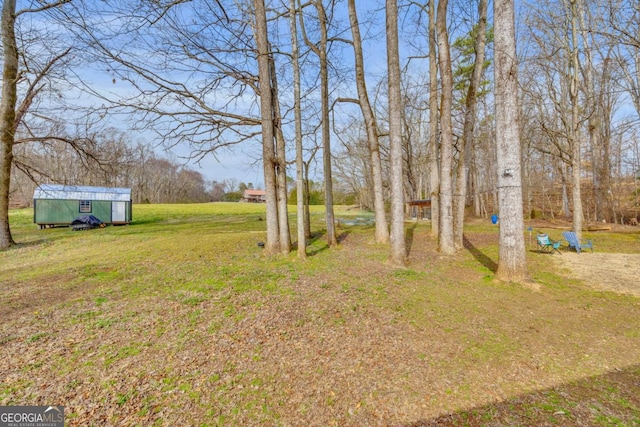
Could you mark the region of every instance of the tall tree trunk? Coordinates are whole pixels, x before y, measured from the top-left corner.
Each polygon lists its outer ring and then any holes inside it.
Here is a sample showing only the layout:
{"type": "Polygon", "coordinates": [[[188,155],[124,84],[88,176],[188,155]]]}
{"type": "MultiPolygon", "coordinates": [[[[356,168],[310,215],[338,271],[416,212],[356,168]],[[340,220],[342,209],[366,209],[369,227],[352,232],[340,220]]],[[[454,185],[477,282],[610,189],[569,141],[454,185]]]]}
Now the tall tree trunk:
{"type": "Polygon", "coordinates": [[[305,191],[304,186],[302,131],[301,101],[301,91],[298,42],[298,35],[296,21],[296,0],[290,0],[289,11],[290,26],[292,49],[292,60],[294,91],[294,109],[296,158],[296,193],[297,231],[297,253],[299,258],[306,258],[306,244],[304,198],[305,191]]]}
{"type": "Polygon", "coordinates": [[[529,219],[533,219],[533,211],[534,207],[533,202],[533,183],[531,171],[531,159],[530,154],[527,158],[527,162],[523,164],[524,170],[524,175],[523,184],[525,185],[526,191],[525,218],[531,220],[529,219]]]}
{"type": "Polygon", "coordinates": [[[436,46],[436,25],[435,0],[429,0],[429,66],[429,111],[430,122],[429,127],[430,132],[429,139],[429,157],[430,179],[431,219],[431,234],[435,237],[439,237],[440,197],[439,143],[438,128],[438,78],[437,74],[438,62],[436,46]]]}
{"type": "Polygon", "coordinates": [[[443,254],[451,255],[455,253],[453,230],[452,193],[452,168],[453,150],[452,119],[451,115],[452,109],[452,99],[453,83],[447,25],[447,16],[448,0],[438,0],[436,24],[439,65],[442,86],[440,116],[441,146],[440,171],[440,196],[439,241],[439,249],[443,254]]]}
{"type": "Polygon", "coordinates": [[[291,250],[291,240],[288,215],[287,191],[286,156],[285,147],[285,140],[282,128],[280,107],[279,105],[277,77],[275,69],[275,62],[270,55],[270,68],[272,91],[272,96],[274,119],[274,125],[276,149],[276,174],[278,205],[279,239],[281,253],[288,254],[291,250]]]}
{"type": "Polygon", "coordinates": [[[478,180],[478,173],[476,167],[476,163],[472,161],[471,166],[470,174],[471,178],[471,185],[473,194],[473,198],[474,214],[477,218],[482,216],[481,203],[481,191],[479,187],[478,180]]]}
{"type": "Polygon", "coordinates": [[[333,200],[332,173],[332,165],[330,135],[329,100],[329,88],[327,51],[328,47],[327,20],[325,10],[321,0],[315,0],[314,3],[318,16],[320,35],[319,47],[311,43],[307,42],[308,46],[318,55],[320,64],[321,106],[322,140],[323,152],[323,169],[325,189],[325,213],[327,240],[328,245],[332,247],[337,245],[333,200]]]}
{"type": "Polygon", "coordinates": [[[3,56],[2,97],[0,103],[0,144],[1,148],[0,157],[0,249],[6,249],[14,244],[10,229],[9,218],[9,203],[11,179],[11,172],[13,160],[13,148],[15,141],[16,114],[15,110],[17,102],[18,54],[15,32],[15,20],[16,0],[4,0],[2,10],[1,21],[3,56]]]}
{"type": "Polygon", "coordinates": [[[472,141],[466,139],[466,131],[467,123],[465,117],[463,136],[458,142],[458,146],[460,150],[456,167],[455,181],[454,183],[455,187],[454,194],[452,201],[453,215],[453,235],[455,248],[459,250],[463,248],[463,235],[467,190],[467,182],[469,174],[468,160],[470,148],[472,141]]]}
{"type": "Polygon", "coordinates": [[[453,226],[454,238],[454,244],[457,250],[463,248],[463,236],[464,218],[467,196],[467,185],[469,177],[468,154],[473,143],[477,108],[476,104],[477,100],[477,94],[481,81],[484,66],[486,35],[487,5],[487,0],[480,0],[478,9],[479,17],[475,45],[475,63],[470,81],[465,103],[465,117],[456,177],[456,195],[453,201],[454,215],[454,222],[453,226]]]}
{"type": "Polygon", "coordinates": [[[577,7],[576,0],[569,0],[571,7],[571,41],[572,45],[571,58],[571,67],[572,73],[570,77],[570,91],[569,95],[572,109],[570,128],[568,137],[571,150],[572,202],[573,200],[573,230],[580,239],[584,220],[581,193],[581,145],[579,135],[579,128],[580,124],[579,111],[580,108],[578,96],[579,74],[578,38],[577,35],[578,28],[577,17],[577,7]]]}
{"type": "Polygon", "coordinates": [[[519,129],[517,95],[518,88],[515,38],[514,9],[513,0],[494,0],[495,48],[496,124],[497,167],[498,171],[498,199],[500,216],[499,247],[499,260],[496,276],[499,280],[524,283],[529,280],[527,271],[524,232],[521,166],[521,147],[519,137],[519,129]]]}
{"type": "MultiPolygon", "coordinates": [[[[601,145],[600,138],[600,124],[598,119],[590,117],[588,121],[588,130],[592,161],[592,179],[594,202],[593,219],[598,222],[604,220],[611,222],[611,216],[607,215],[607,208],[609,204],[609,197],[607,197],[602,180],[604,177],[604,165],[600,163],[605,159],[603,155],[604,149],[601,145]]],[[[600,113],[594,111],[594,115],[600,113]]]]}
{"type": "Polygon", "coordinates": [[[310,164],[312,159],[315,155],[308,161],[304,163],[304,170],[303,168],[304,176],[304,206],[305,212],[304,216],[305,220],[305,236],[308,240],[312,237],[311,233],[310,214],[310,183],[309,176],[310,164]]]}
{"type": "Polygon", "coordinates": [[[596,93],[593,63],[589,35],[585,25],[583,7],[576,7],[576,14],[578,14],[582,43],[584,47],[584,64],[582,64],[582,75],[584,83],[582,86],[585,93],[585,108],[589,117],[587,123],[587,127],[589,138],[589,143],[592,155],[592,167],[594,204],[594,220],[599,221],[605,218],[604,211],[608,201],[606,195],[603,191],[601,184],[601,173],[600,160],[603,159],[600,155],[601,151],[600,137],[602,112],[601,104],[602,100],[596,93]]]}
{"type": "Polygon", "coordinates": [[[386,244],[389,243],[389,233],[385,210],[384,201],[382,170],[378,134],[378,128],[373,110],[369,101],[365,79],[363,53],[359,26],[355,4],[355,0],[348,0],[348,5],[355,59],[355,64],[356,84],[358,93],[359,103],[363,116],[368,137],[371,173],[373,184],[375,223],[375,237],[376,243],[386,244]]]}
{"type": "MultiPolygon", "coordinates": [[[[562,183],[561,192],[561,203],[562,201],[561,210],[561,214],[565,219],[569,219],[571,215],[570,203],[569,198],[568,190],[569,186],[568,181],[566,168],[566,164],[563,162],[561,162],[559,171],[561,175],[561,185],[562,183]]],[[[553,206],[551,210],[553,216],[553,206]]]]}
{"type": "Polygon", "coordinates": [[[613,195],[618,192],[613,188],[612,180],[611,149],[611,113],[609,108],[605,107],[601,116],[605,124],[600,127],[603,133],[599,139],[601,146],[601,151],[600,166],[599,170],[602,192],[606,198],[606,202],[603,208],[605,213],[605,218],[610,222],[617,223],[613,195]]]}
{"type": "Polygon", "coordinates": [[[275,165],[277,161],[274,146],[274,121],[270,66],[270,56],[264,0],[254,0],[255,18],[255,35],[258,57],[258,62],[260,97],[264,178],[266,197],[266,211],[267,241],[265,247],[268,254],[277,254],[280,250],[278,208],[277,183],[275,165]]]}
{"type": "Polygon", "coordinates": [[[406,259],[406,248],[404,228],[404,202],[402,136],[402,127],[403,121],[402,117],[401,78],[399,59],[398,28],[397,0],[386,0],[386,27],[388,71],[389,125],[391,180],[391,262],[397,266],[404,266],[406,259]]]}
{"type": "Polygon", "coordinates": [[[611,164],[611,115],[612,93],[617,92],[612,88],[613,80],[612,71],[618,68],[617,66],[611,67],[613,62],[611,55],[619,47],[614,45],[605,46],[607,53],[602,55],[597,68],[594,64],[593,57],[594,45],[602,48],[594,39],[593,33],[590,29],[597,25],[585,2],[581,1],[578,8],[580,34],[584,48],[584,62],[581,66],[584,83],[585,99],[587,103],[586,109],[589,115],[588,124],[588,131],[592,161],[594,196],[594,220],[598,221],[605,220],[609,222],[615,222],[615,209],[612,197],[614,193],[611,180],[612,175],[611,164]],[[600,75],[600,81],[597,85],[595,75],[598,70],[600,75]],[[589,22],[585,22],[585,17],[589,17],[589,22]]]}

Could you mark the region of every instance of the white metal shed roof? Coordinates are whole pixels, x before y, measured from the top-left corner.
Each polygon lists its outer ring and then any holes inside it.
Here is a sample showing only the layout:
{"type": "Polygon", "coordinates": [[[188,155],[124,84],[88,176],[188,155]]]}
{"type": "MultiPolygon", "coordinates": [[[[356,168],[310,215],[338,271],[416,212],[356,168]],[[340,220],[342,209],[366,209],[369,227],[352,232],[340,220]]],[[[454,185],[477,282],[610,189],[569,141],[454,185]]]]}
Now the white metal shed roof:
{"type": "Polygon", "coordinates": [[[91,200],[114,201],[131,201],[131,189],[127,188],[100,187],[88,186],[61,185],[55,184],[42,184],[35,189],[34,194],[34,199],[50,199],[73,200],[91,200]]]}

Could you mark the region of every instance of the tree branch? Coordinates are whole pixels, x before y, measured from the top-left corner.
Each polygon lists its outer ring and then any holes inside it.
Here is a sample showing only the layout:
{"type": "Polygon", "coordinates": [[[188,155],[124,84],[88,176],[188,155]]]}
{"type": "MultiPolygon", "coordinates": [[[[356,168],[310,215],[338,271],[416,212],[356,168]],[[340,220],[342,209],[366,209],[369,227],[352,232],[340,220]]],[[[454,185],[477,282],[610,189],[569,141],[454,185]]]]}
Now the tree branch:
{"type": "Polygon", "coordinates": [[[19,11],[16,12],[15,17],[17,17],[22,14],[27,13],[35,13],[40,12],[54,8],[71,2],[73,0],[61,0],[54,2],[45,4],[38,8],[30,9],[23,9],[19,11]]]}

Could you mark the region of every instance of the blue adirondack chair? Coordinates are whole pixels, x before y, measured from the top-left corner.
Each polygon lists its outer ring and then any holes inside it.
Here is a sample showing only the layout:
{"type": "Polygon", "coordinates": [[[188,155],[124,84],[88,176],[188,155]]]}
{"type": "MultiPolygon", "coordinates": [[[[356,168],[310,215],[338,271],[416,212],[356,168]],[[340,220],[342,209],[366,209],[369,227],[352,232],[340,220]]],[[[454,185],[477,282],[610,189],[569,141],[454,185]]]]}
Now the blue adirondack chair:
{"type": "Polygon", "coordinates": [[[555,252],[562,254],[559,250],[561,243],[560,241],[554,241],[549,238],[547,234],[537,234],[536,238],[538,246],[538,251],[541,253],[548,253],[552,254],[555,252]]]}
{"type": "Polygon", "coordinates": [[[587,243],[581,243],[574,232],[566,231],[562,233],[569,246],[569,249],[574,249],[579,254],[581,250],[589,248],[593,253],[593,244],[591,240],[587,238],[587,243]]]}

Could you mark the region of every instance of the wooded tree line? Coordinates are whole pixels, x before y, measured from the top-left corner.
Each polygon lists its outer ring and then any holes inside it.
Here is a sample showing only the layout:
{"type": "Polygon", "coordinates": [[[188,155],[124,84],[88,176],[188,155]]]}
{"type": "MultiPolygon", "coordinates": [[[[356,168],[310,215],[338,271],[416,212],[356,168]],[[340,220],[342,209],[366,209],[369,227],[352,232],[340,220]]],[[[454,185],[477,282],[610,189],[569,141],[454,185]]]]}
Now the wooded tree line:
{"type": "MultiPolygon", "coordinates": [[[[6,154],[18,140],[39,141],[58,138],[55,125],[74,126],[76,137],[61,140],[86,157],[85,134],[106,118],[127,116],[132,129],[152,133],[168,147],[186,143],[195,159],[260,141],[267,203],[267,250],[272,253],[292,250],[287,211],[287,169],[295,169],[297,194],[303,195],[312,167],[319,164],[325,187],[327,244],[336,245],[333,209],[333,179],[351,187],[361,203],[376,213],[376,242],[391,243],[391,261],[402,266],[405,257],[403,220],[405,200],[427,198],[432,200],[432,229],[442,253],[451,254],[463,247],[462,229],[466,210],[478,215],[501,214],[501,265],[512,265],[503,276],[516,279],[525,275],[522,235],[524,215],[570,215],[579,234],[585,221],[622,221],[637,203],[631,190],[639,163],[636,120],[640,106],[638,55],[638,5],[630,1],[553,0],[520,4],[516,57],[513,1],[494,1],[492,21],[485,0],[387,0],[372,7],[372,2],[313,0],[184,1],[118,0],[103,2],[71,0],[3,2],[3,74],[2,144],[6,154]],[[91,69],[109,73],[112,88],[86,77],[91,69]],[[85,103],[69,94],[88,93],[95,102],[85,103]],[[14,80],[17,87],[14,96],[4,91],[14,80]],[[42,22],[56,23],[43,29],[42,22]]],[[[303,196],[297,203],[298,243],[310,237],[303,196]]],[[[14,161],[5,154],[2,171],[14,161]]],[[[298,255],[305,256],[304,244],[298,244],[298,255]]]]}
{"type": "Polygon", "coordinates": [[[132,188],[133,203],[180,203],[207,202],[211,200],[212,183],[208,183],[201,173],[183,165],[179,161],[157,155],[148,144],[131,142],[125,132],[109,129],[102,133],[91,135],[81,138],[67,138],[76,141],[82,140],[83,152],[78,152],[71,144],[57,140],[35,141],[29,144],[18,143],[14,149],[14,168],[11,199],[15,206],[23,206],[31,204],[35,187],[39,183],[53,182],[66,185],[87,185],[132,188]]]}

